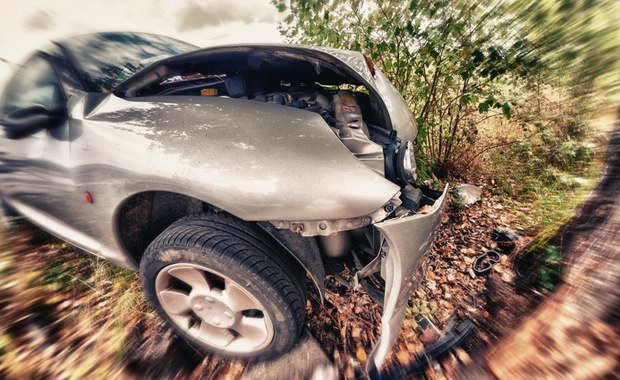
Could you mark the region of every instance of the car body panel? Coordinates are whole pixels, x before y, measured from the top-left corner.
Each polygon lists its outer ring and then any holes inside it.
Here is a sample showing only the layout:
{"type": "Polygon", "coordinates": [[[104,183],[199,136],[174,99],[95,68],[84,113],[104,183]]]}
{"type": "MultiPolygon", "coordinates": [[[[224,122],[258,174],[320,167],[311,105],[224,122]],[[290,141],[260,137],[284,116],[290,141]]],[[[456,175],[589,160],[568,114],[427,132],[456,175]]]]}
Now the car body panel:
{"type": "Polygon", "coordinates": [[[238,99],[176,97],[146,98],[129,101],[110,95],[92,112],[84,116],[71,115],[72,130],[79,131],[80,136],[73,139],[71,150],[73,169],[79,186],[101,183],[101,172],[109,175],[104,184],[133,193],[149,190],[180,191],[249,221],[266,220],[325,220],[351,218],[367,215],[380,208],[399,192],[399,187],[388,181],[357,160],[332,132],[319,115],[287,107],[238,99]],[[115,178],[122,178],[122,183],[109,183],[115,178]],[[123,168],[124,173],[114,174],[115,168],[123,168]]]}
{"type": "Polygon", "coordinates": [[[441,196],[436,200],[428,213],[390,219],[374,225],[388,242],[389,252],[386,256],[383,263],[382,276],[386,280],[383,312],[382,317],[382,335],[369,356],[367,367],[369,373],[382,366],[389,351],[395,342],[399,334],[409,300],[415,291],[422,276],[418,271],[424,271],[424,267],[420,265],[422,260],[431,246],[436,232],[441,222],[443,209],[448,191],[448,185],[446,185],[441,196]]]}
{"type": "MultiPolygon", "coordinates": [[[[131,265],[129,260],[120,260],[116,251],[123,251],[114,234],[116,209],[130,196],[146,191],[168,191],[193,197],[247,220],[334,220],[358,217],[373,213],[397,195],[400,189],[357,160],[346,148],[318,115],[295,109],[238,99],[166,97],[129,101],[110,95],[96,99],[96,105],[86,96],[75,104],[68,121],[67,133],[71,146],[71,167],[61,166],[63,173],[70,172],[71,177],[50,174],[39,183],[55,184],[63,180],[63,194],[57,197],[47,188],[33,194],[36,182],[22,182],[24,189],[9,193],[3,184],[3,195],[10,204],[13,200],[25,204],[33,200],[42,213],[64,222],[62,237],[93,253],[113,257],[114,262],[123,266],[131,265]],[[79,243],[85,239],[71,239],[76,234],[92,235],[100,244],[98,248],[79,243]],[[95,199],[91,205],[83,199],[86,191],[95,199]],[[321,168],[320,176],[316,172],[317,167],[321,168]]],[[[16,144],[17,151],[37,152],[35,140],[50,139],[43,146],[55,145],[56,141],[49,137],[50,131],[40,131],[16,144]]],[[[15,166],[5,161],[3,167],[15,166]]]]}
{"type": "Polygon", "coordinates": [[[407,140],[414,141],[417,135],[417,124],[411,113],[409,111],[409,107],[393,85],[388,80],[381,71],[377,69],[374,83],[381,97],[385,104],[391,120],[392,128],[398,132],[398,136],[403,140],[407,140]]]}

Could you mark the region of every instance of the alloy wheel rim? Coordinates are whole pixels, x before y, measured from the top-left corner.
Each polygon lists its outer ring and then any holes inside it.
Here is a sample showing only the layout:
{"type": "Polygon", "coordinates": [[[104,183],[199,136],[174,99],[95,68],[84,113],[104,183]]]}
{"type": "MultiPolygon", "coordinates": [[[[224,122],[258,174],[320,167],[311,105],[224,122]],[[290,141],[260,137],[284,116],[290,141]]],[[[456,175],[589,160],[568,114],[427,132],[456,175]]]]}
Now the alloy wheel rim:
{"type": "Polygon", "coordinates": [[[158,299],[163,309],[170,318],[183,332],[208,346],[221,350],[234,353],[249,353],[261,350],[271,342],[274,334],[273,325],[264,306],[242,286],[221,273],[197,264],[189,263],[176,263],[163,268],[156,277],[155,288],[158,299]]]}

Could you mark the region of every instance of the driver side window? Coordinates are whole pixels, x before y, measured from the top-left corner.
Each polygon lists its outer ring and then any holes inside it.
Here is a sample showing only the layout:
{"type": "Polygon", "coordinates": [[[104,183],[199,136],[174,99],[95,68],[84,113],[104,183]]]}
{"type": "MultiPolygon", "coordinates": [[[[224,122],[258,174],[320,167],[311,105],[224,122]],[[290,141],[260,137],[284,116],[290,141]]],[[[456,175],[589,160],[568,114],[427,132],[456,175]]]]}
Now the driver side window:
{"type": "Polygon", "coordinates": [[[49,110],[57,109],[62,106],[63,98],[62,93],[57,75],[51,63],[46,59],[39,55],[35,55],[28,60],[17,72],[8,84],[5,91],[4,103],[2,107],[2,113],[7,114],[16,110],[39,105],[44,107],[49,110]]]}

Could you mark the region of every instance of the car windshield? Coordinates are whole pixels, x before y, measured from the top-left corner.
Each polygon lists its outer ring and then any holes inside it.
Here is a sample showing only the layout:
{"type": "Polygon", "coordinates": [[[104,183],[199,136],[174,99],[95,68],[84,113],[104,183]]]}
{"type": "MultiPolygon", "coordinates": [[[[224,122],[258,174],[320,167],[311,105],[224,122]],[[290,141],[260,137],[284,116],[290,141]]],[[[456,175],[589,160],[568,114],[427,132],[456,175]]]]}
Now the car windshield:
{"type": "Polygon", "coordinates": [[[142,33],[97,33],[68,39],[58,44],[64,49],[66,54],[75,67],[78,77],[88,91],[97,92],[105,92],[127,79],[142,69],[159,60],[195,50],[199,47],[171,38],[157,35],[142,33]]]}

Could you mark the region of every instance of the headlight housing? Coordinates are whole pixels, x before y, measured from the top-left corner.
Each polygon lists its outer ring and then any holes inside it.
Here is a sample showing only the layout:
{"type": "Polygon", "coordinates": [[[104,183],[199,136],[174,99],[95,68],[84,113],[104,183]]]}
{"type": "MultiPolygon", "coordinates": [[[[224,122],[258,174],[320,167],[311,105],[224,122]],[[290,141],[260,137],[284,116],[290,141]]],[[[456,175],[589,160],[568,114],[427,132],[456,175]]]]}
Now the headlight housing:
{"type": "Polygon", "coordinates": [[[399,178],[406,184],[417,179],[417,173],[416,175],[417,168],[413,151],[413,143],[409,141],[402,142],[396,157],[396,169],[397,169],[399,178]]]}

